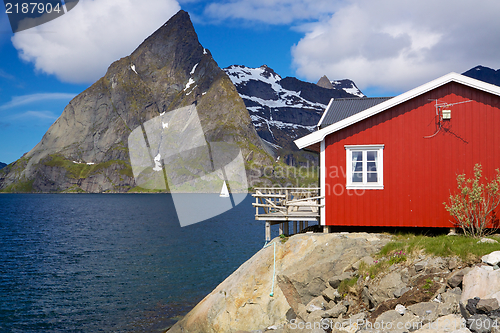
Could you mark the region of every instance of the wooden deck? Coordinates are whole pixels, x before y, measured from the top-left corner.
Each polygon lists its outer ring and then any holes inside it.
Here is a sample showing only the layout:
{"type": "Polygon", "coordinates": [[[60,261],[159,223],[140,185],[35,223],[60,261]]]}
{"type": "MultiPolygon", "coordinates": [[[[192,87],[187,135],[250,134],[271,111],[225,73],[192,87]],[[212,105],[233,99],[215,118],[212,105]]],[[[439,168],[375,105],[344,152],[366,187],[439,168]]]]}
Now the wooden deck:
{"type": "Polygon", "coordinates": [[[256,193],[251,195],[257,199],[253,205],[256,209],[255,220],[266,221],[266,241],[269,241],[271,236],[270,226],[274,224],[280,224],[280,234],[289,234],[289,222],[294,222],[293,233],[299,232],[308,226],[308,222],[320,220],[320,203],[319,188],[256,188],[256,193]]]}

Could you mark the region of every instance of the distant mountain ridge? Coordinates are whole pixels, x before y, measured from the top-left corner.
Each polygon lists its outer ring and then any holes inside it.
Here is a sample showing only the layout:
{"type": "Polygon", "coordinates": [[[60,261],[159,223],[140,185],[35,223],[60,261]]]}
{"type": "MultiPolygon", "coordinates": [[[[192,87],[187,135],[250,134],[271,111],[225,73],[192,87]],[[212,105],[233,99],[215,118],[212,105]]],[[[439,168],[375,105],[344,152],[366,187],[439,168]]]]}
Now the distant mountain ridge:
{"type": "Polygon", "coordinates": [[[463,73],[463,75],[483,81],[489,83],[499,86],[500,86],[500,69],[496,70],[486,67],[479,65],[463,73]]]}
{"type": "Polygon", "coordinates": [[[323,82],[328,81],[327,87],[303,81],[293,77],[283,78],[272,69],[266,65],[256,68],[251,68],[240,65],[233,65],[223,69],[232,81],[245,104],[259,136],[273,147],[277,155],[284,155],[289,151],[298,151],[293,142],[295,139],[306,135],[316,130],[316,126],[328,104],[331,98],[342,98],[365,97],[351,80],[343,80],[329,81],[326,76],[319,80],[323,82]]]}
{"type": "Polygon", "coordinates": [[[7,166],[7,164],[0,162],[0,169],[5,168],[3,167],[7,166]]]}

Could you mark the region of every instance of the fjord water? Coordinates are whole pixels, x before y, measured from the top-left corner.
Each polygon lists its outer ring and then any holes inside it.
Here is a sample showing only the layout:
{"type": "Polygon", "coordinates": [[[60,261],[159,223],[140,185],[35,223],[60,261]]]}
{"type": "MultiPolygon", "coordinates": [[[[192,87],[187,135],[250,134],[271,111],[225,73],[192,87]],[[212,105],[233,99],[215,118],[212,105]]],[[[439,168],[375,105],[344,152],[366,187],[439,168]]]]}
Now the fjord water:
{"type": "Polygon", "coordinates": [[[250,196],[234,209],[203,222],[181,228],[177,219],[171,196],[167,194],[2,194],[0,199],[0,332],[151,332],[160,331],[175,322],[175,316],[182,315],[211,291],[240,265],[262,247],[264,240],[264,225],[255,219],[250,196]]]}

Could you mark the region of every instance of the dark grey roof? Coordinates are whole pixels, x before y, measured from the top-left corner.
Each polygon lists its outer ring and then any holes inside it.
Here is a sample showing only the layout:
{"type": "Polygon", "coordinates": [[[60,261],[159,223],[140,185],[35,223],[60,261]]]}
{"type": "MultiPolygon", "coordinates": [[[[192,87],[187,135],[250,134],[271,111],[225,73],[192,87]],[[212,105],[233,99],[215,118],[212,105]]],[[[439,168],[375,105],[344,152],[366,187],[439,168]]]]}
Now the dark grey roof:
{"type": "Polygon", "coordinates": [[[350,98],[334,99],[331,103],[330,107],[325,110],[325,114],[319,128],[322,128],[340,121],[374,106],[392,98],[393,97],[381,97],[369,98],[363,97],[365,98],[350,98]]]}

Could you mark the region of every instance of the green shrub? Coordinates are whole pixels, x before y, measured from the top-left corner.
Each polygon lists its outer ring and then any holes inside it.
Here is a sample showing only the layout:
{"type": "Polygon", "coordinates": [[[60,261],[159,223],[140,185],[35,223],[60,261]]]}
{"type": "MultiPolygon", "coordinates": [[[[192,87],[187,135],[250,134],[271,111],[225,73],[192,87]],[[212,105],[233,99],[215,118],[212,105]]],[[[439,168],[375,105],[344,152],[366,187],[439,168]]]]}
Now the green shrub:
{"type": "Polygon", "coordinates": [[[454,223],[463,230],[464,234],[473,237],[481,237],[495,231],[498,227],[498,220],[495,215],[495,210],[500,203],[500,170],[497,168],[497,176],[490,183],[484,184],[481,182],[482,172],[482,168],[480,164],[474,165],[474,178],[466,179],[464,174],[458,175],[457,180],[458,194],[450,195],[449,203],[443,203],[446,209],[454,219],[454,223]]]}

